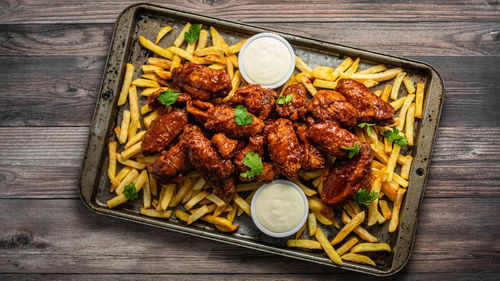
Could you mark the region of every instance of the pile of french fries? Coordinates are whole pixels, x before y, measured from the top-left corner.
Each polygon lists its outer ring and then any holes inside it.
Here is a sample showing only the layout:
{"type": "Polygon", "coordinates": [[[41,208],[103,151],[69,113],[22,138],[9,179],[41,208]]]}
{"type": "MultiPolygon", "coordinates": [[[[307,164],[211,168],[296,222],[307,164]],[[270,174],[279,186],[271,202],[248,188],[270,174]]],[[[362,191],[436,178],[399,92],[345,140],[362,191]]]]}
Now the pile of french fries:
{"type": "MultiPolygon", "coordinates": [[[[160,109],[151,112],[147,104],[147,97],[153,93],[168,86],[172,70],[187,60],[226,72],[230,76],[233,89],[224,100],[229,100],[237,89],[246,84],[239,73],[237,55],[245,40],[229,46],[215,28],[202,29],[197,40],[192,43],[185,42],[184,34],[192,27],[189,22],[177,35],[172,46],[165,48],[158,46],[162,39],[175,29],[168,26],[161,28],[154,43],[143,36],[138,38],[141,45],[159,57],[149,57],[147,64],[140,66],[143,74],[134,80],[134,65],[127,64],[123,83],[118,99],[118,106],[127,107],[121,115],[121,124],[114,129],[116,141],[109,142],[109,161],[108,176],[111,183],[110,192],[117,195],[107,201],[108,208],[113,208],[128,201],[124,193],[125,186],[133,183],[137,192],[142,191],[143,207],[139,209],[142,215],[163,219],[172,219],[172,215],[189,225],[199,220],[212,224],[221,232],[234,232],[238,227],[237,218],[243,214],[250,215],[250,203],[256,191],[264,183],[258,182],[239,184],[236,188],[237,193],[231,198],[222,197],[208,186],[197,170],[189,172],[179,184],[158,185],[145,166],[155,162],[158,156],[144,156],[141,152],[141,143],[147,129],[153,120],[161,114],[160,109]],[[212,45],[208,46],[210,36],[212,45]]],[[[375,266],[375,262],[368,256],[358,253],[383,251],[391,252],[391,247],[370,233],[369,228],[376,224],[389,223],[388,232],[395,232],[399,224],[399,215],[408,181],[413,158],[409,155],[401,155],[401,147],[384,139],[383,133],[395,126],[408,141],[408,145],[412,147],[415,118],[422,118],[424,86],[421,82],[415,87],[411,78],[400,68],[387,69],[385,65],[378,65],[358,71],[360,59],[347,57],[337,67],[319,66],[312,68],[296,56],[297,71],[277,92],[281,95],[288,85],[303,84],[312,97],[319,89],[335,89],[339,78],[349,78],[363,83],[370,88],[387,81],[383,90],[373,92],[386,101],[392,100],[391,104],[399,113],[395,124],[390,127],[374,126],[362,128],[356,127],[355,132],[360,139],[370,143],[374,158],[372,166],[373,173],[371,190],[380,193],[380,197],[365,207],[351,201],[344,204],[340,210],[341,223],[337,222],[333,208],[325,204],[319,196],[323,187],[324,169],[311,172],[300,172],[300,179],[293,180],[304,192],[308,198],[309,212],[308,219],[292,240],[287,241],[288,247],[309,250],[323,250],[334,263],[341,265],[343,260],[375,266]],[[329,240],[323,230],[333,231],[338,228],[336,235],[329,240]],[[407,93],[404,97],[398,98],[402,83],[407,93]],[[394,171],[399,164],[402,171],[398,174],[394,171]]]]}

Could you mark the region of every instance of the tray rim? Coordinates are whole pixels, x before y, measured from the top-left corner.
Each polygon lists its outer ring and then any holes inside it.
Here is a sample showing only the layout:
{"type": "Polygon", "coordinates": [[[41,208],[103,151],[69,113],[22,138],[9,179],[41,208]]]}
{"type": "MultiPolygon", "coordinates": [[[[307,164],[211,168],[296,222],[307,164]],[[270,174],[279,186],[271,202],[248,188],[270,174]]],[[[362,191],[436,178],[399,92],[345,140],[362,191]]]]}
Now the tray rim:
{"type": "MultiPolygon", "coordinates": [[[[400,271],[409,262],[414,242],[421,204],[424,196],[431,158],[443,105],[444,95],[444,82],[440,75],[432,66],[427,63],[412,59],[390,55],[335,43],[306,37],[276,30],[195,13],[148,3],[135,3],[122,10],[115,21],[109,49],[94,112],[81,174],[79,181],[79,195],[84,205],[90,210],[98,214],[143,224],[216,241],[282,256],[316,263],[347,270],[383,277],[392,275],[400,271]],[[107,71],[115,42],[115,35],[121,19],[128,12],[133,12],[131,29],[137,13],[142,9],[155,12],[168,13],[177,16],[183,15],[201,18],[229,25],[234,25],[248,28],[239,32],[258,32],[267,31],[303,40],[302,44],[322,44],[332,48],[341,48],[340,53],[352,52],[365,57],[377,56],[394,60],[391,65],[408,63],[415,64],[429,72],[429,85],[424,114],[428,113],[430,106],[437,111],[433,117],[436,121],[428,121],[426,115],[421,121],[421,127],[430,122],[432,137],[427,143],[429,147],[424,155],[426,160],[423,164],[424,174],[419,192],[419,199],[415,211],[416,217],[412,227],[407,253],[403,261],[394,268],[394,259],[388,270],[382,270],[377,268],[348,263],[342,266],[331,263],[331,261],[325,262],[325,258],[320,258],[302,255],[287,248],[279,248],[224,235],[209,232],[152,218],[148,218],[125,210],[109,209],[98,205],[92,201],[93,193],[99,179],[98,174],[94,175],[94,185],[89,187],[84,185],[89,163],[88,156],[89,152],[97,152],[92,150],[91,144],[97,141],[101,149],[99,167],[102,166],[103,147],[107,141],[107,137],[100,140],[93,132],[103,120],[98,118],[106,77],[109,75],[107,71]],[[428,104],[431,97],[437,99],[439,104],[428,104]],[[89,195],[85,188],[91,188],[91,194],[89,195]]],[[[126,47],[122,50],[120,63],[124,68],[124,58],[126,51],[126,47]]],[[[400,239],[402,224],[400,226],[396,240],[396,244],[400,239]]],[[[113,105],[118,88],[114,86],[113,105]]],[[[118,75],[118,82],[123,74],[123,68],[118,75]]],[[[109,125],[104,129],[109,134],[109,125]]],[[[414,170],[415,158],[411,170],[414,170]]],[[[126,43],[131,42],[127,36],[126,43]]]]}

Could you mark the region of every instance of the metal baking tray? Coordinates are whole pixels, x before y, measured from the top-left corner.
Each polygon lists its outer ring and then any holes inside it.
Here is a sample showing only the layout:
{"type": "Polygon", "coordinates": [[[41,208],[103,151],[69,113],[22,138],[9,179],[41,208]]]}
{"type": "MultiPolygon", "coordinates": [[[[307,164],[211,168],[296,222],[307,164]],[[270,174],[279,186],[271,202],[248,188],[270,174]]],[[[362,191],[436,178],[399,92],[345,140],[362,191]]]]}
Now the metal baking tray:
{"type": "MultiPolygon", "coordinates": [[[[189,226],[173,217],[168,220],[152,218],[140,215],[138,211],[142,204],[142,200],[126,203],[115,209],[108,209],[105,201],[113,196],[109,191],[107,144],[110,140],[114,126],[119,123],[118,114],[120,110],[116,104],[127,61],[136,65],[134,79],[140,75],[140,66],[153,54],[138,44],[138,35],[153,39],[160,28],[167,24],[179,31],[186,22],[197,23],[217,28],[229,45],[259,32],[274,32],[286,38],[294,48],[296,54],[311,66],[319,65],[336,66],[347,56],[361,58],[360,69],[382,62],[389,67],[401,66],[411,75],[416,83],[425,82],[424,109],[423,120],[416,119],[415,130],[415,143],[410,152],[414,159],[411,171],[409,186],[403,203],[400,226],[395,233],[387,233],[388,223],[370,227],[369,231],[382,241],[387,241],[393,249],[392,253],[381,253],[371,257],[378,263],[376,267],[346,262],[340,268],[381,276],[393,274],[403,268],[410,256],[426,182],[432,149],[440,116],[443,99],[443,83],[437,72],[430,66],[424,63],[368,51],[258,27],[147,4],[136,4],[125,9],[119,16],[116,22],[95,110],[80,181],[80,191],[81,199],[89,209],[97,213],[235,245],[334,267],[339,267],[331,262],[322,252],[307,252],[285,247],[287,238],[279,239],[267,237],[256,228],[248,216],[238,217],[239,229],[233,233],[222,233],[204,222],[196,222],[189,226]]],[[[333,237],[338,230],[332,227],[323,227],[329,239],[333,237]]],[[[171,45],[175,36],[168,36],[159,44],[164,47],[171,45]]],[[[383,89],[385,83],[382,83],[371,90],[383,89]]],[[[146,102],[144,98],[140,98],[140,107],[146,102]]]]}

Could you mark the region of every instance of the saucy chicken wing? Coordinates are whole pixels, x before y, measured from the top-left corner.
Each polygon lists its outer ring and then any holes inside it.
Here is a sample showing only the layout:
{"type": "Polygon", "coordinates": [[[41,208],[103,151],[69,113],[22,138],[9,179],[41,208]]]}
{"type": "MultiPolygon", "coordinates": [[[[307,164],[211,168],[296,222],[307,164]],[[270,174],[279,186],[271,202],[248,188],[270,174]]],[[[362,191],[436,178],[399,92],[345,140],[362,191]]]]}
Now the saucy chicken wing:
{"type": "Polygon", "coordinates": [[[356,108],[360,122],[373,122],[383,126],[393,124],[394,122],[394,108],[389,104],[371,92],[364,84],[351,79],[340,79],[335,89],[339,92],[356,108]]]}
{"type": "Polygon", "coordinates": [[[163,150],[161,153],[161,155],[154,164],[148,164],[148,170],[154,177],[159,183],[166,184],[171,182],[175,182],[179,180],[179,174],[188,171],[191,167],[188,161],[184,148],[184,142],[181,134],[181,140],[175,145],[167,151],[163,150]]]}
{"type": "Polygon", "coordinates": [[[327,122],[312,125],[307,131],[306,134],[307,137],[322,153],[337,157],[347,157],[349,151],[342,148],[343,147],[354,147],[356,142],[360,143],[360,139],[355,135],[346,130],[339,127],[332,123],[327,122]]]}
{"type": "Polygon", "coordinates": [[[235,193],[234,179],[231,177],[234,171],[234,167],[231,161],[226,159],[222,159],[209,140],[203,134],[200,128],[197,125],[187,124],[184,129],[185,133],[184,138],[187,157],[192,166],[199,170],[207,183],[221,194],[228,197],[235,193]]]}
{"type": "Polygon", "coordinates": [[[182,131],[183,127],[187,124],[188,120],[187,114],[183,111],[178,109],[176,109],[169,113],[165,113],[161,115],[154,120],[152,122],[146,133],[142,142],[142,151],[144,155],[151,155],[159,152],[169,145],[182,131]]]}
{"type": "MultiPolygon", "coordinates": [[[[162,106],[164,105],[160,102],[158,98],[159,94],[166,90],[162,89],[161,89],[148,96],[148,107],[153,110],[154,110],[162,106]]],[[[177,102],[185,102],[189,99],[190,99],[189,95],[185,94],[186,93],[181,93],[177,98],[177,102]]],[[[167,88],[170,89],[177,93],[180,90],[170,87],[167,88]]]]}
{"type": "Polygon", "coordinates": [[[301,167],[304,157],[303,150],[299,143],[298,139],[295,133],[292,123],[289,119],[281,119],[271,120],[266,124],[265,133],[265,139],[271,160],[272,160],[275,171],[289,178],[297,178],[297,173],[301,167]]]}
{"type": "Polygon", "coordinates": [[[276,109],[280,117],[287,118],[293,121],[300,119],[298,118],[303,118],[307,111],[307,103],[308,101],[306,92],[305,87],[300,84],[295,85],[291,85],[286,88],[282,95],[285,97],[292,94],[293,96],[291,101],[282,105],[277,104],[276,109]]]}
{"type": "Polygon", "coordinates": [[[323,179],[323,188],[321,194],[321,198],[325,203],[332,204],[336,204],[350,198],[361,188],[368,190],[371,188],[371,166],[372,160],[370,146],[364,142],[360,142],[359,147],[359,154],[351,159],[337,159],[337,160],[332,167],[330,167],[323,179]]]}
{"type": "Polygon", "coordinates": [[[356,108],[350,103],[346,99],[343,95],[335,91],[325,90],[319,90],[314,96],[307,106],[308,111],[317,123],[332,121],[337,122],[345,126],[350,127],[356,125],[358,114],[356,108]]]}
{"type": "Polygon", "coordinates": [[[203,65],[188,62],[183,65],[175,68],[172,72],[172,78],[174,85],[180,88],[189,94],[193,99],[197,99],[207,101],[217,97],[225,97],[232,89],[231,79],[225,72],[218,70],[212,69],[203,65]]]}
{"type": "Polygon", "coordinates": [[[246,154],[250,152],[254,152],[258,154],[262,159],[264,156],[264,138],[259,135],[255,135],[257,136],[250,137],[247,145],[235,155],[233,161],[235,165],[238,169],[240,173],[239,179],[244,182],[253,181],[269,181],[274,179],[275,175],[272,164],[270,163],[263,162],[264,171],[260,174],[254,177],[247,178],[241,176],[241,173],[247,172],[249,168],[243,164],[243,160],[246,154]]]}
{"type": "Polygon", "coordinates": [[[221,156],[221,157],[225,159],[229,159],[233,157],[244,144],[242,141],[235,140],[228,137],[225,134],[221,133],[217,133],[212,137],[211,142],[217,150],[221,156]]]}
{"type": "Polygon", "coordinates": [[[324,168],[325,159],[319,150],[313,145],[309,141],[306,136],[307,126],[308,125],[302,124],[296,128],[296,132],[299,139],[302,142],[304,154],[304,160],[301,166],[303,170],[308,171],[318,170],[319,169],[324,168]]]}
{"type": "Polygon", "coordinates": [[[262,120],[267,119],[269,115],[275,107],[276,103],[275,101],[278,96],[274,90],[270,89],[263,88],[259,85],[255,84],[249,84],[238,89],[230,100],[230,104],[235,105],[244,105],[248,110],[248,111],[253,113],[262,120]]]}

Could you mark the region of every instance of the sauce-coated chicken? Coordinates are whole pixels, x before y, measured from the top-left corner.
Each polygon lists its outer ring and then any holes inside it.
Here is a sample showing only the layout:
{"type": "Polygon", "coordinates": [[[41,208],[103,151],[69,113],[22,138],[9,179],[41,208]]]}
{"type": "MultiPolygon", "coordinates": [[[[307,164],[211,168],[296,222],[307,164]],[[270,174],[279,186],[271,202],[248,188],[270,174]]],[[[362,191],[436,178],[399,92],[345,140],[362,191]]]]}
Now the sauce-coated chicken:
{"type": "Polygon", "coordinates": [[[298,118],[303,118],[307,111],[307,103],[308,101],[306,92],[305,87],[300,84],[291,85],[286,88],[282,95],[285,97],[291,94],[293,95],[292,100],[288,103],[281,105],[277,104],[277,108],[276,109],[279,115],[284,118],[288,118],[293,121],[300,119],[298,118]]]}
{"type": "Polygon", "coordinates": [[[330,167],[323,179],[323,188],[321,194],[321,199],[325,202],[331,204],[336,204],[350,198],[361,188],[368,190],[371,188],[371,166],[372,160],[370,146],[364,142],[359,142],[359,154],[351,159],[339,159],[334,163],[333,167],[330,167]]]}
{"type": "Polygon", "coordinates": [[[259,85],[255,84],[249,84],[238,89],[233,96],[229,102],[233,105],[244,105],[248,110],[248,111],[253,113],[262,120],[267,119],[269,115],[276,106],[276,102],[275,101],[278,96],[276,92],[271,89],[263,88],[259,85]]]}
{"type": "Polygon", "coordinates": [[[221,156],[221,157],[225,159],[229,159],[233,157],[244,144],[242,141],[239,141],[234,139],[228,138],[225,134],[221,133],[217,133],[212,137],[211,141],[214,146],[217,150],[221,156]]]}
{"type": "MultiPolygon", "coordinates": [[[[258,154],[262,159],[264,156],[264,138],[259,135],[255,135],[257,136],[250,137],[247,145],[235,155],[233,162],[238,169],[240,174],[246,172],[249,168],[243,164],[243,160],[245,156],[248,152],[254,152],[258,154]]],[[[247,178],[239,176],[240,180],[245,182],[252,181],[269,181],[274,179],[275,175],[272,164],[264,162],[263,163],[264,172],[263,172],[255,177],[247,178]]]]}
{"type": "Polygon", "coordinates": [[[269,120],[266,125],[265,132],[265,139],[271,160],[273,161],[274,170],[288,178],[297,178],[297,174],[300,168],[304,158],[303,150],[299,143],[298,139],[296,135],[291,120],[282,118],[274,120],[269,120]]]}
{"type": "Polygon", "coordinates": [[[394,109],[391,105],[375,95],[363,84],[351,79],[340,79],[335,89],[339,92],[356,108],[360,122],[373,122],[379,125],[389,125],[394,123],[394,109]]]}
{"type": "Polygon", "coordinates": [[[142,151],[144,155],[151,155],[159,152],[169,145],[182,131],[183,127],[187,124],[188,120],[187,114],[181,110],[176,109],[169,113],[165,113],[161,115],[154,120],[152,122],[146,133],[142,142],[142,151]]]}
{"type": "Polygon", "coordinates": [[[355,135],[346,130],[341,128],[330,122],[326,122],[312,125],[307,131],[306,134],[307,137],[322,153],[337,157],[347,157],[349,151],[341,148],[342,146],[347,147],[354,147],[356,142],[360,143],[360,139],[355,135]]]}
{"type": "Polygon", "coordinates": [[[148,170],[154,177],[159,183],[166,184],[171,182],[175,182],[179,180],[179,175],[184,172],[186,172],[192,167],[189,163],[185,152],[184,147],[183,135],[181,135],[181,140],[175,145],[167,151],[163,150],[161,153],[161,155],[154,164],[148,164],[148,170]]]}
{"type": "Polygon", "coordinates": [[[330,121],[336,122],[348,127],[356,125],[358,114],[356,108],[350,103],[346,99],[343,95],[335,91],[325,90],[319,90],[314,96],[307,106],[308,111],[315,120],[316,122],[320,123],[330,121]]]}
{"type": "Polygon", "coordinates": [[[302,144],[304,153],[304,160],[302,164],[302,169],[306,171],[311,171],[319,169],[324,168],[325,159],[319,150],[313,145],[309,141],[306,136],[307,126],[308,125],[302,124],[296,128],[296,132],[298,137],[302,144]]]}
{"type": "Polygon", "coordinates": [[[172,78],[174,85],[180,88],[189,94],[193,99],[197,99],[207,101],[217,97],[225,97],[232,89],[231,79],[225,72],[209,68],[203,65],[188,62],[183,65],[175,68],[172,72],[172,78]]]}

